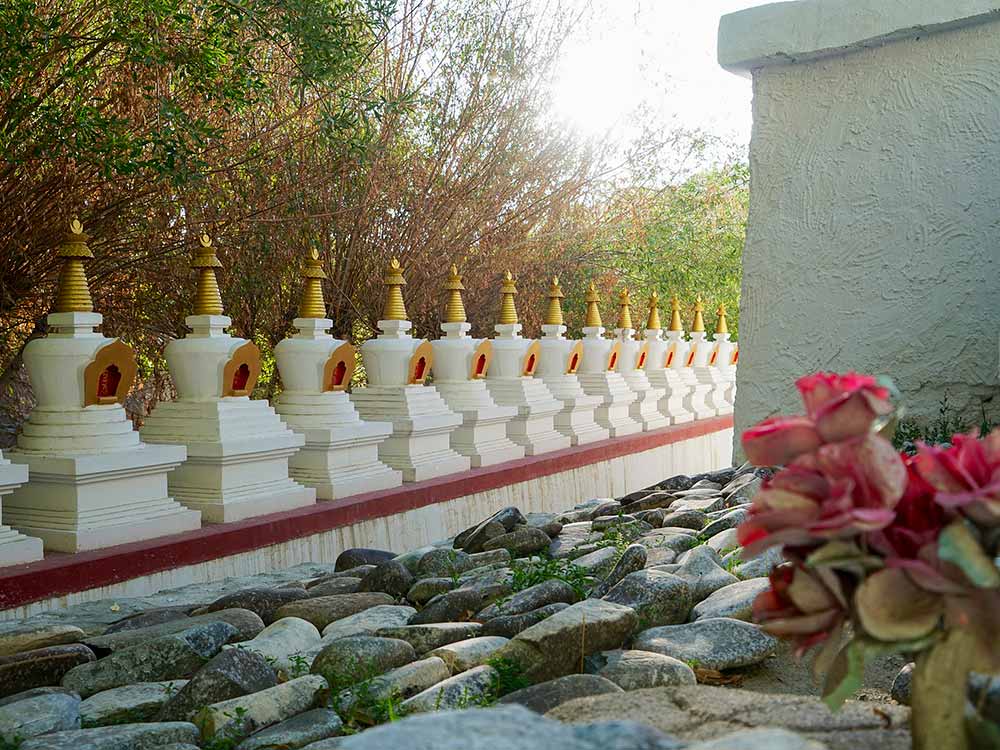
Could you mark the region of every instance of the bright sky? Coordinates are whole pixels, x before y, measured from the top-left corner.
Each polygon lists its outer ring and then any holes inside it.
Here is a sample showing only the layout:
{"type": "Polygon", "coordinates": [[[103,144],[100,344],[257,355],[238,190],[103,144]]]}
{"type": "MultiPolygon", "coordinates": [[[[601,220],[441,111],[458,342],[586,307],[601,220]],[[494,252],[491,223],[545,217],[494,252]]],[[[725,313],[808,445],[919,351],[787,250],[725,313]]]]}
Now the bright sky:
{"type": "MultiPolygon", "coordinates": [[[[651,107],[665,127],[701,128],[744,147],[749,143],[751,123],[751,81],[720,69],[716,59],[717,30],[720,15],[774,0],[590,0],[592,10],[566,48],[556,83],[554,107],[557,113],[585,135],[624,134],[629,128],[629,113],[642,104],[651,107]]],[[[586,4],[589,0],[570,0],[574,3],[586,4]]]]}

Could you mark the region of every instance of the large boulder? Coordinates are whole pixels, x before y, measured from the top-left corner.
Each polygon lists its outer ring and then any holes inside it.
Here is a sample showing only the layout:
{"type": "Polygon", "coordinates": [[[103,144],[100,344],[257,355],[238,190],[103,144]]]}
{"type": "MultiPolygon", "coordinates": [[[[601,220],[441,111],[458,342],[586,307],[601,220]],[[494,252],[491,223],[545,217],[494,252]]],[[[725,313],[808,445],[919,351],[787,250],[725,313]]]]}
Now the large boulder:
{"type": "Polygon", "coordinates": [[[0,657],[0,698],[12,695],[35,688],[59,684],[66,673],[81,665],[94,662],[96,657],[91,649],[81,644],[74,644],[46,647],[17,653],[10,656],[0,657]]]}
{"type": "Polygon", "coordinates": [[[354,635],[370,635],[382,628],[395,627],[407,624],[416,611],[413,607],[396,605],[378,605],[335,621],[326,626],[322,632],[324,644],[338,638],[354,635]]]}
{"type": "Polygon", "coordinates": [[[138,723],[78,730],[60,731],[33,738],[21,744],[19,750],[151,750],[173,743],[197,744],[198,732],[195,726],[186,722],[167,722],[165,723],[138,723]]]}
{"type": "Polygon", "coordinates": [[[0,632],[0,658],[23,652],[54,646],[80,642],[84,640],[85,634],[81,628],[66,624],[53,623],[35,625],[29,624],[0,632]]]}
{"type": "Polygon", "coordinates": [[[191,614],[196,616],[229,609],[241,609],[251,611],[258,615],[267,626],[276,620],[275,614],[278,609],[285,604],[307,598],[311,595],[301,588],[274,588],[254,587],[227,594],[217,599],[208,605],[195,610],[191,614]]]}
{"type": "Polygon", "coordinates": [[[119,687],[97,693],[83,701],[79,709],[81,723],[82,727],[94,727],[128,723],[155,721],[160,712],[169,699],[186,684],[185,680],[141,683],[119,687]]]}
{"type": "Polygon", "coordinates": [[[193,719],[200,730],[202,740],[227,736],[230,740],[240,739],[313,708],[319,707],[329,691],[326,679],[318,675],[307,675],[261,691],[210,705],[199,711],[193,719]]]}
{"type": "Polygon", "coordinates": [[[571,605],[564,603],[553,603],[525,613],[516,615],[502,615],[486,621],[482,624],[481,635],[486,636],[501,636],[507,638],[512,638],[521,632],[555,614],[565,609],[571,605]]]}
{"type": "Polygon", "coordinates": [[[752,612],[752,605],[757,596],[770,588],[769,578],[754,578],[743,581],[739,581],[718,589],[705,599],[694,606],[691,612],[691,619],[695,621],[711,618],[722,617],[750,621],[752,612]]]}
{"type": "Polygon", "coordinates": [[[646,688],[696,684],[696,676],[693,670],[684,662],[674,658],[653,652],[634,650],[614,650],[597,653],[587,659],[587,670],[609,680],[626,691],[646,688]]]}
{"type": "Polygon", "coordinates": [[[415,581],[413,574],[402,564],[394,560],[387,560],[379,564],[369,573],[360,580],[358,590],[364,592],[380,592],[385,593],[397,599],[403,598],[415,581]]]}
{"type": "Polygon", "coordinates": [[[521,557],[537,553],[548,548],[551,542],[550,537],[541,529],[529,526],[521,526],[512,531],[491,539],[483,543],[483,550],[487,551],[499,549],[506,549],[512,557],[521,557]]]}
{"type": "Polygon", "coordinates": [[[258,653],[271,665],[287,674],[306,668],[310,665],[304,662],[319,646],[321,639],[320,633],[313,624],[302,619],[293,617],[286,617],[273,622],[254,638],[246,642],[224,647],[228,649],[237,648],[258,653]]]}
{"type": "Polygon", "coordinates": [[[448,644],[431,651],[426,655],[441,658],[447,665],[452,674],[456,674],[484,664],[488,661],[504,646],[509,642],[507,638],[495,636],[482,636],[448,644]]]}
{"type": "Polygon", "coordinates": [[[312,664],[311,673],[325,676],[332,690],[336,691],[416,660],[417,654],[411,645],[403,640],[362,635],[342,638],[330,642],[318,655],[312,664]]]}
{"type": "Polygon", "coordinates": [[[485,705],[495,699],[495,690],[500,676],[493,667],[485,666],[478,666],[441,681],[405,700],[401,705],[401,709],[404,714],[472,707],[476,705],[485,705]]]}
{"type": "Polygon", "coordinates": [[[634,640],[634,649],[659,653],[692,664],[709,669],[721,670],[748,666],[759,663],[775,653],[778,643],[775,638],[763,632],[758,626],[738,620],[726,618],[713,618],[685,624],[651,628],[640,632],[634,640]]]}
{"type": "Polygon", "coordinates": [[[277,610],[275,617],[279,619],[286,617],[297,617],[308,621],[321,631],[332,622],[357,613],[374,606],[394,604],[394,598],[387,594],[376,592],[364,592],[351,594],[333,595],[300,600],[284,605],[277,610]]]}
{"type": "Polygon", "coordinates": [[[335,711],[325,708],[316,708],[299,714],[252,735],[237,746],[237,750],[294,750],[324,739],[339,735],[343,727],[342,721],[335,711]]]}
{"type": "Polygon", "coordinates": [[[466,622],[442,622],[438,623],[411,625],[379,629],[375,634],[384,638],[398,638],[406,641],[411,644],[418,654],[423,654],[447,644],[479,636],[482,625],[478,623],[466,622]]]}
{"type": "Polygon", "coordinates": [[[277,684],[275,673],[262,656],[255,652],[237,649],[223,651],[208,662],[176,693],[165,703],[159,717],[160,721],[189,720],[202,707],[264,690],[277,684]]]}
{"type": "Polygon", "coordinates": [[[500,698],[500,703],[519,704],[539,714],[543,714],[561,704],[577,698],[608,693],[622,693],[622,688],[603,677],[591,674],[571,674],[520,689],[500,698]]]}
{"type": "Polygon", "coordinates": [[[80,713],[81,701],[77,694],[56,692],[37,694],[0,707],[0,745],[13,748],[18,741],[53,732],[77,729],[82,725],[80,713]]]}
{"type": "Polygon", "coordinates": [[[481,608],[483,600],[483,593],[471,587],[462,587],[445,592],[435,597],[421,610],[410,619],[410,623],[415,625],[442,622],[457,622],[469,620],[481,608]]]}
{"type": "Polygon", "coordinates": [[[263,620],[256,613],[243,609],[226,609],[192,617],[176,618],[143,627],[120,630],[116,632],[88,638],[85,643],[99,653],[120,650],[147,643],[152,640],[165,636],[183,632],[195,626],[222,621],[232,626],[236,632],[229,641],[233,643],[250,640],[260,633],[265,627],[263,620]]]}
{"type": "Polygon", "coordinates": [[[451,675],[445,663],[437,657],[429,657],[399,667],[365,682],[363,689],[349,688],[338,693],[333,700],[333,704],[341,715],[354,716],[362,720],[372,721],[382,719],[375,712],[381,710],[382,704],[391,699],[408,699],[448,679],[451,675]]]}
{"type": "Polygon", "coordinates": [[[640,628],[680,623],[686,620],[692,604],[690,589],[687,582],[683,579],[661,570],[642,570],[628,574],[602,598],[606,601],[633,608],[638,618],[640,628]]]}
{"type": "Polygon", "coordinates": [[[335,571],[338,572],[346,571],[364,565],[377,565],[382,562],[393,559],[396,555],[395,553],[382,550],[363,548],[352,548],[346,550],[339,554],[335,562],[335,571]]]}
{"type": "Polygon", "coordinates": [[[483,609],[476,615],[476,619],[484,621],[503,616],[520,615],[554,603],[564,603],[571,604],[579,598],[573,587],[561,579],[549,579],[520,591],[505,599],[498,601],[483,609]]]}

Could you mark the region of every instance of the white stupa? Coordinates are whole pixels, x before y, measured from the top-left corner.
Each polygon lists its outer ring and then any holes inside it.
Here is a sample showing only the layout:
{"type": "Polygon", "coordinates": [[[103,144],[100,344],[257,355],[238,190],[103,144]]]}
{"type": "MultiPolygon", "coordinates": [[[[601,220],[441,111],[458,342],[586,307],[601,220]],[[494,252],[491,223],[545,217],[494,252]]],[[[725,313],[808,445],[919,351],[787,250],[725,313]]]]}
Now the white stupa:
{"type": "Polygon", "coordinates": [[[194,314],[184,319],[191,332],[185,338],[172,340],[165,349],[168,367],[177,390],[177,400],[159,404],[147,418],[139,433],[148,443],[175,443],[187,446],[187,461],[170,476],[170,490],[183,505],[201,511],[204,523],[230,522],[315,504],[316,492],[289,478],[288,461],[304,444],[304,437],[288,429],[266,400],[255,400],[250,397],[260,373],[260,352],[254,343],[225,332],[232,322],[224,313],[214,269],[222,266],[208,237],[203,235],[192,266],[199,274],[194,314]]]}
{"type": "Polygon", "coordinates": [[[554,419],[563,409],[563,403],[556,399],[542,380],[533,376],[542,352],[538,342],[522,337],[514,299],[517,292],[512,275],[507,270],[501,288],[501,307],[499,321],[494,327],[496,334],[493,340],[494,358],[487,376],[487,386],[491,395],[499,405],[516,407],[517,413],[508,423],[508,437],[523,448],[526,455],[535,455],[568,447],[572,444],[569,437],[555,429],[554,419]]]}
{"type": "MultiPolygon", "coordinates": [[[[649,305],[649,313],[644,334],[647,348],[646,374],[651,384],[664,390],[664,395],[661,399],[658,406],[659,411],[670,419],[671,424],[679,424],[693,421],[694,415],[684,407],[684,397],[690,388],[682,382],[678,370],[670,367],[675,351],[676,344],[670,340],[663,337],[658,308],[658,294],[654,291],[651,295],[649,305]]],[[[675,297],[672,301],[672,327],[676,323],[677,329],[681,328],[678,302],[675,297]]]]}
{"type": "Polygon", "coordinates": [[[534,376],[542,380],[556,399],[562,402],[562,409],[555,415],[554,424],[557,431],[569,437],[574,446],[605,439],[610,436],[609,430],[599,425],[595,419],[595,410],[603,404],[603,397],[587,395],[583,390],[576,373],[582,361],[583,347],[581,342],[567,339],[561,303],[563,296],[557,277],[553,277],[548,294],[549,301],[545,321],[541,328],[543,334],[539,342],[540,354],[534,376]]]}
{"type": "MultiPolygon", "coordinates": [[[[714,415],[732,413],[732,406],[725,401],[724,396],[727,384],[723,383],[716,368],[709,364],[716,345],[707,339],[703,318],[703,303],[700,296],[696,299],[695,320],[690,333],[691,339],[687,363],[696,380],[704,389],[704,400],[707,411],[714,415]]],[[[724,316],[721,323],[725,325],[724,316]]]]}
{"type": "Polygon", "coordinates": [[[712,400],[717,404],[719,415],[732,414],[734,410],[735,398],[735,384],[737,349],[735,342],[731,342],[727,321],[726,307],[721,302],[716,312],[717,316],[713,344],[708,361],[707,373],[697,372],[699,379],[703,378],[712,383],[714,388],[712,400]]]}
{"type": "Polygon", "coordinates": [[[379,445],[379,457],[384,463],[402,472],[404,482],[421,481],[468,470],[472,461],[451,448],[451,435],[462,423],[462,417],[451,411],[434,386],[424,384],[435,361],[432,345],[409,334],[413,324],[407,319],[401,288],[405,283],[398,260],[392,259],[385,278],[387,296],[382,319],[377,324],[381,334],[361,345],[361,353],[368,381],[367,387],[354,389],[350,398],[364,420],[391,422],[393,434],[379,445]]]}
{"type": "MultiPolygon", "coordinates": [[[[28,537],[5,525],[0,524],[0,567],[31,562],[42,559],[43,553],[43,545],[41,540],[33,537],[28,537]]],[[[2,517],[2,497],[11,493],[28,480],[28,470],[26,466],[13,464],[0,453],[0,517],[2,517]]]]}
{"type": "Polygon", "coordinates": [[[671,420],[659,410],[660,401],[666,396],[666,391],[652,385],[645,372],[648,358],[648,347],[646,343],[636,340],[631,314],[629,293],[626,286],[619,295],[620,310],[615,335],[620,350],[615,367],[616,371],[621,374],[629,388],[636,394],[636,399],[630,406],[629,415],[641,424],[644,432],[668,426],[671,420]]]}
{"type": "MultiPolygon", "coordinates": [[[[178,504],[168,494],[167,475],[186,459],[182,445],[149,445],[142,443],[122,405],[137,373],[134,351],[119,339],[110,339],[94,331],[104,318],[94,311],[82,260],[92,258],[81,223],[74,220],[58,255],[64,259],[54,311],[48,316],[49,335],[28,342],[23,357],[37,402],[7,458],[28,468],[30,481],[13,492],[3,505],[3,522],[43,542],[46,550],[68,552],[91,550],[200,528],[200,514],[178,504]]],[[[37,542],[19,542],[32,559],[39,558],[37,542]]],[[[13,467],[2,464],[0,472],[10,477],[13,467]]],[[[9,480],[0,480],[5,490],[10,489],[9,480]]],[[[21,473],[14,481],[24,481],[21,473]]]]}
{"type": "Polygon", "coordinates": [[[603,403],[595,411],[596,422],[609,431],[611,438],[642,432],[642,424],[630,416],[631,405],[638,397],[616,370],[621,347],[617,341],[606,339],[598,306],[600,298],[592,282],[586,298],[587,306],[583,343],[583,358],[577,373],[578,379],[586,394],[600,397],[603,403]]]}
{"type": "Polygon", "coordinates": [[[356,363],[356,348],[349,343],[332,337],[328,332],[333,323],[327,316],[321,283],[326,277],[315,249],[305,263],[303,295],[298,316],[292,323],[299,332],[277,343],[275,355],[284,390],[274,400],[274,409],[286,424],[305,439],[305,446],[289,459],[289,472],[293,479],[315,489],[319,500],[329,500],[396,487],[402,484],[402,474],[378,460],[378,446],[392,434],[392,423],[362,420],[347,394],[356,363]]]}
{"type": "Polygon", "coordinates": [[[452,264],[445,288],[449,295],[444,321],[440,326],[446,337],[431,342],[434,353],[434,386],[451,410],[462,416],[462,423],[451,435],[452,450],[470,458],[473,467],[487,466],[524,457],[524,448],[507,438],[507,424],[518,413],[515,406],[499,406],[491,396],[486,384],[486,379],[493,357],[493,344],[488,340],[470,338],[468,334],[471,326],[467,321],[461,293],[464,288],[456,267],[452,264]]]}
{"type": "MultiPolygon", "coordinates": [[[[694,414],[695,419],[703,419],[717,415],[717,410],[706,402],[707,395],[713,388],[712,384],[700,382],[693,367],[699,356],[707,357],[708,344],[704,341],[705,333],[703,315],[703,303],[700,295],[696,301],[690,341],[685,341],[683,328],[676,328],[673,318],[667,336],[673,347],[672,353],[668,357],[668,367],[677,371],[682,382],[688,389],[684,397],[684,408],[694,414]],[[701,355],[697,352],[701,345],[701,355]]],[[[679,326],[679,312],[677,318],[679,326]]]]}

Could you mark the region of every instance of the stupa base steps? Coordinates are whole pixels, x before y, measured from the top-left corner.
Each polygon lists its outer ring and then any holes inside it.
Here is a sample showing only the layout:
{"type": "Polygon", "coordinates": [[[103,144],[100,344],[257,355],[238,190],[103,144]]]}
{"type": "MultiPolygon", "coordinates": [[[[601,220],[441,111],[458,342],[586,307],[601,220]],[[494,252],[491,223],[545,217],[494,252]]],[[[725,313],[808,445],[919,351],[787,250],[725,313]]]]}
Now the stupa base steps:
{"type": "Polygon", "coordinates": [[[662,390],[650,388],[636,392],[637,398],[629,405],[629,416],[641,425],[643,431],[649,431],[664,428],[671,424],[670,418],[661,413],[658,407],[660,401],[664,394],[662,390]]]}
{"type": "Polygon", "coordinates": [[[563,401],[563,409],[554,418],[554,428],[560,433],[570,438],[571,445],[576,446],[604,440],[610,437],[609,430],[599,425],[595,420],[596,405],[592,402],[600,400],[586,396],[578,400],[571,399],[563,401]],[[584,401],[585,405],[577,407],[577,401],[584,401]]]}
{"type": "Polygon", "coordinates": [[[507,432],[508,438],[522,448],[525,456],[533,456],[570,447],[572,443],[569,437],[557,431],[554,426],[554,414],[544,416],[518,417],[507,424],[507,432]]]}
{"type": "Polygon", "coordinates": [[[598,373],[579,373],[578,378],[585,393],[602,399],[602,404],[595,410],[594,419],[602,427],[608,430],[610,437],[620,437],[638,433],[643,430],[642,424],[630,416],[631,406],[637,399],[637,394],[629,388],[620,374],[612,372],[602,372],[598,373]]]}
{"type": "Polygon", "coordinates": [[[554,418],[562,410],[562,402],[554,398],[543,382],[530,377],[502,378],[487,382],[490,394],[499,405],[517,408],[516,416],[507,423],[507,435],[510,440],[524,449],[524,455],[533,456],[570,447],[571,439],[555,429],[554,418]]]}
{"type": "Polygon", "coordinates": [[[667,395],[663,396],[658,403],[658,411],[662,414],[669,417],[670,424],[682,424],[694,421],[696,415],[685,409],[682,397],[668,392],[667,395]]]}
{"type": "Polygon", "coordinates": [[[417,437],[393,437],[385,441],[379,448],[379,459],[402,474],[403,482],[417,482],[466,471],[471,468],[471,458],[459,454],[450,447],[449,434],[445,432],[438,435],[417,437]]]}
{"type": "Polygon", "coordinates": [[[615,402],[610,404],[604,404],[595,411],[595,420],[598,424],[609,432],[610,437],[615,438],[639,433],[643,431],[642,424],[630,416],[630,403],[615,402]]]}
{"type": "Polygon", "coordinates": [[[381,462],[378,456],[378,444],[387,438],[391,426],[385,423],[360,422],[340,430],[308,430],[303,433],[306,439],[305,447],[289,458],[289,475],[297,482],[316,491],[317,500],[328,500],[398,487],[403,483],[401,473],[381,462]]]}
{"type": "Polygon", "coordinates": [[[484,467],[522,458],[526,455],[524,448],[510,440],[507,435],[507,426],[515,409],[504,409],[503,417],[483,420],[480,412],[462,412],[464,423],[451,434],[451,448],[461,455],[469,457],[473,468],[484,467]]]}
{"type": "Polygon", "coordinates": [[[168,474],[185,460],[185,448],[175,445],[144,445],[133,450],[65,456],[39,454],[15,451],[8,455],[11,461],[28,467],[30,481],[3,499],[3,522],[25,535],[40,538],[46,550],[71,553],[144,540],[197,529],[201,523],[200,515],[175,501],[168,491],[168,474]]]}
{"type": "Polygon", "coordinates": [[[189,477],[182,475],[170,483],[170,489],[180,503],[187,507],[201,512],[203,523],[227,523],[316,504],[316,490],[300,484],[287,477],[254,483],[240,482],[236,487],[208,488],[202,485],[185,485],[181,483],[189,477]]]}
{"type": "Polygon", "coordinates": [[[7,526],[0,525],[0,566],[4,566],[34,562],[43,559],[43,541],[38,538],[25,536],[7,526]]]}
{"type": "Polygon", "coordinates": [[[684,397],[684,408],[693,414],[696,420],[709,418],[717,416],[717,410],[713,407],[709,406],[706,400],[711,387],[706,385],[698,385],[684,397]]]}

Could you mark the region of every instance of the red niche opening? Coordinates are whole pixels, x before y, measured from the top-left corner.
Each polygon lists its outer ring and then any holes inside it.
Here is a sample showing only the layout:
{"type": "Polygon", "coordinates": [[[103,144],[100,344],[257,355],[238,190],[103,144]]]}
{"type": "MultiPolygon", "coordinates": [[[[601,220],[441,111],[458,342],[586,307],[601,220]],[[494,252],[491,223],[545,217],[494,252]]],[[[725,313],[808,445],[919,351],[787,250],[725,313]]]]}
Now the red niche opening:
{"type": "Polygon", "coordinates": [[[637,365],[637,369],[641,369],[644,366],[646,358],[646,353],[641,353],[637,365]]]}
{"type": "Polygon", "coordinates": [[[686,366],[692,366],[695,353],[693,350],[689,355],[686,362],[686,366]]]}
{"type": "Polygon", "coordinates": [[[739,352],[740,351],[736,350],[733,355],[731,362],[731,364],[737,364],[739,356],[739,352]]]}
{"type": "Polygon", "coordinates": [[[608,364],[608,371],[614,370],[616,364],[617,358],[617,352],[612,354],[608,364]]]}
{"type": "Polygon", "coordinates": [[[718,353],[717,351],[713,351],[709,361],[709,366],[714,365],[717,359],[718,353]]]}
{"type": "Polygon", "coordinates": [[[119,369],[116,365],[111,364],[102,371],[98,378],[97,385],[97,397],[99,402],[105,403],[116,399],[118,388],[122,377],[119,369]]]}
{"type": "Polygon", "coordinates": [[[568,372],[572,374],[576,372],[578,365],[579,359],[579,355],[574,353],[570,361],[568,372]]]}
{"type": "Polygon", "coordinates": [[[671,367],[674,356],[674,353],[675,352],[671,351],[667,355],[665,367],[671,367]]]}
{"type": "Polygon", "coordinates": [[[485,375],[486,365],[486,358],[485,354],[480,354],[476,361],[475,372],[475,377],[480,378],[485,375]]]}
{"type": "Polygon", "coordinates": [[[536,356],[533,354],[531,354],[528,359],[524,371],[524,375],[531,375],[534,373],[536,361],[536,356]]]}
{"type": "Polygon", "coordinates": [[[245,392],[250,375],[250,367],[245,363],[239,366],[234,373],[232,384],[232,390],[234,393],[245,392]]]}
{"type": "Polygon", "coordinates": [[[414,368],[413,378],[411,383],[419,383],[423,380],[426,367],[426,360],[424,357],[420,357],[417,362],[414,368]]]}
{"type": "Polygon", "coordinates": [[[337,363],[332,373],[331,382],[331,387],[338,388],[343,385],[347,369],[346,363],[342,360],[337,362],[337,363]]]}

